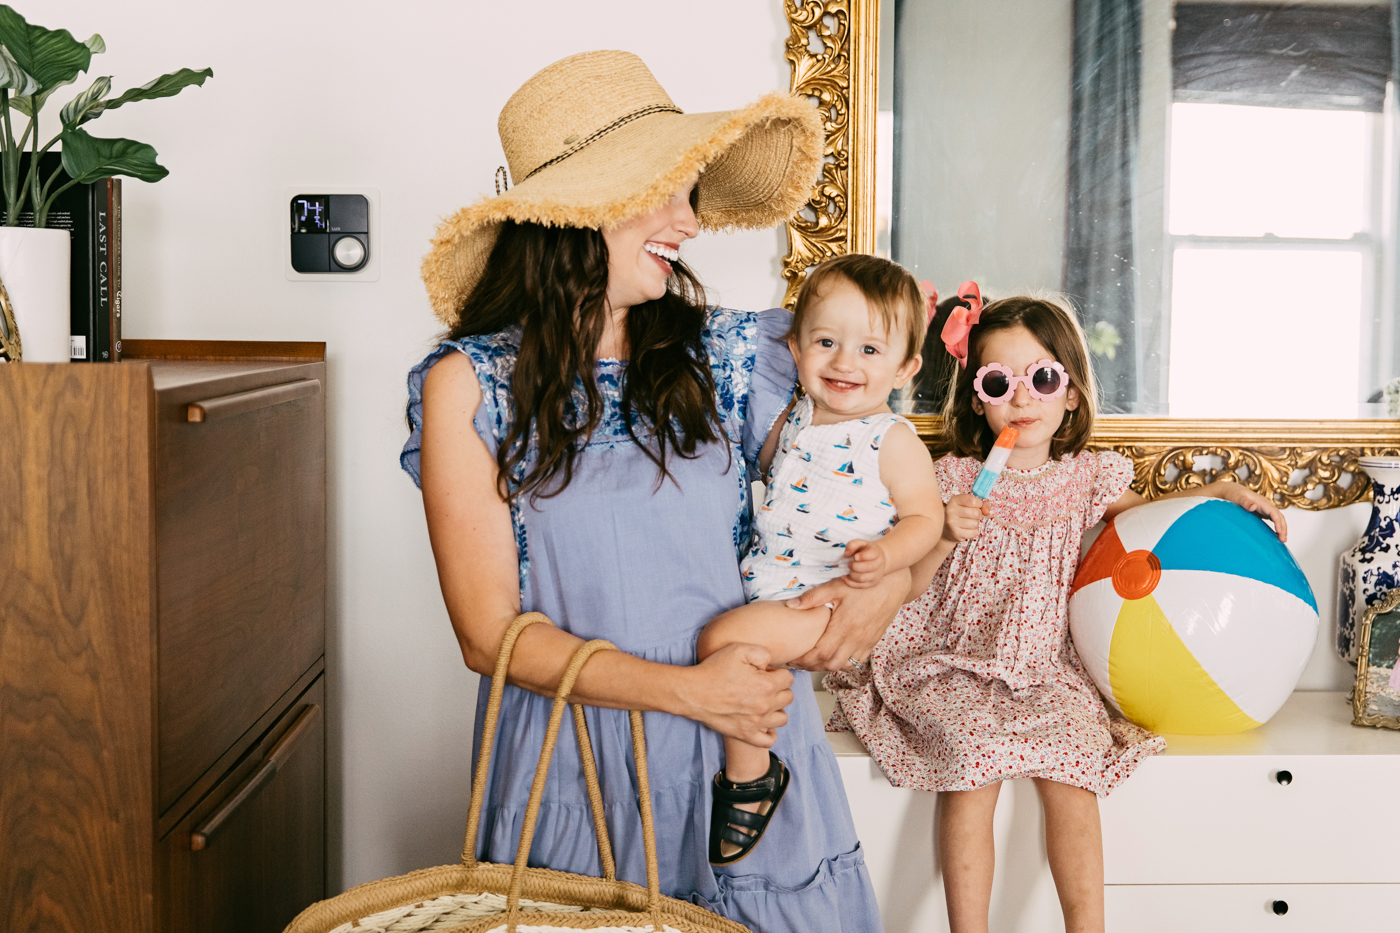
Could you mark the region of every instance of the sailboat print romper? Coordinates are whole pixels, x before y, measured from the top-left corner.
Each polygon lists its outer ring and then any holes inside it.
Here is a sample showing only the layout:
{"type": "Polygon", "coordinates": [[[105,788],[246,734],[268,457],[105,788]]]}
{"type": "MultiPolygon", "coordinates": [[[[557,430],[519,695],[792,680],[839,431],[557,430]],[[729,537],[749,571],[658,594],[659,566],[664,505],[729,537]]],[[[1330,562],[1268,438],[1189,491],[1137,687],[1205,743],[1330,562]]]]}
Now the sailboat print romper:
{"type": "Polygon", "coordinates": [[[874,540],[886,534],[897,520],[896,509],[879,473],[879,449],[886,431],[897,423],[915,429],[905,418],[889,413],[825,425],[812,425],[814,407],[810,396],[801,396],[783,426],[770,470],[765,500],[755,514],[753,540],[740,568],[748,601],[789,599],[814,586],[844,575],[848,569],[842,553],[852,539],[874,540]]]}

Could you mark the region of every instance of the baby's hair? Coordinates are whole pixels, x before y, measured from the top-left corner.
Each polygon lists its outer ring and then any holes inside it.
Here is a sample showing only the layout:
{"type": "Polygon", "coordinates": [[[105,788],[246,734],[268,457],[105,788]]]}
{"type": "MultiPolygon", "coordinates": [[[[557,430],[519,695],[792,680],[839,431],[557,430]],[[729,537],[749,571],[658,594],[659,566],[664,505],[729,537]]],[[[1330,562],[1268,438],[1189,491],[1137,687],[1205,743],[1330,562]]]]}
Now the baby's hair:
{"type": "Polygon", "coordinates": [[[985,418],[974,411],[972,402],[975,395],[973,384],[978,369],[988,361],[983,358],[982,347],[990,333],[1023,326],[1065,369],[1072,387],[1078,390],[1080,404],[1076,410],[1066,412],[1065,419],[1052,438],[1050,455],[1053,459],[1079,453],[1089,444],[1097,409],[1097,391],[1084,334],[1073,312],[1060,300],[1036,296],[1017,296],[990,303],[983,310],[969,337],[967,367],[958,372],[944,407],[944,434],[955,455],[986,458],[996,439],[985,418]]]}
{"type": "Polygon", "coordinates": [[[793,318],[788,336],[799,336],[807,312],[813,302],[820,297],[824,283],[834,279],[846,279],[864,295],[872,315],[872,323],[877,315],[892,339],[897,332],[896,325],[904,325],[908,337],[902,362],[920,354],[927,326],[927,303],[921,287],[908,270],[891,260],[863,254],[847,254],[825,262],[811,270],[797,294],[793,318]]]}

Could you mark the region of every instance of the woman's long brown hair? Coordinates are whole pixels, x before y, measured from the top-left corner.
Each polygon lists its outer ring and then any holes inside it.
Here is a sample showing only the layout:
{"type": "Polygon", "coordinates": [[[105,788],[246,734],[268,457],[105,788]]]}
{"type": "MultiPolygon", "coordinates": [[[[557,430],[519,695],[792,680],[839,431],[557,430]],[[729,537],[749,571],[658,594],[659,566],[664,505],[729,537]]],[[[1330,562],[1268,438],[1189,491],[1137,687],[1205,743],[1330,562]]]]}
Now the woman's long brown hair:
{"type": "MultiPolygon", "coordinates": [[[[601,422],[604,410],[595,379],[596,352],[605,328],[608,248],[599,230],[505,222],[479,281],[446,339],[494,333],[517,323],[522,327],[519,352],[511,382],[514,417],[496,452],[502,492],[511,502],[527,494],[547,499],[562,492],[571,482],[577,459],[601,422]],[[508,480],[525,462],[533,437],[535,454],[518,485],[508,480]],[[581,384],[584,404],[580,410],[576,393],[581,384]]],[[[669,457],[695,458],[700,445],[717,441],[722,435],[715,399],[715,384],[701,336],[706,314],[703,287],[686,266],[676,260],[665,296],[630,308],[627,318],[629,356],[622,385],[621,409],[629,435],[658,467],[658,484],[669,477],[669,457]]]]}

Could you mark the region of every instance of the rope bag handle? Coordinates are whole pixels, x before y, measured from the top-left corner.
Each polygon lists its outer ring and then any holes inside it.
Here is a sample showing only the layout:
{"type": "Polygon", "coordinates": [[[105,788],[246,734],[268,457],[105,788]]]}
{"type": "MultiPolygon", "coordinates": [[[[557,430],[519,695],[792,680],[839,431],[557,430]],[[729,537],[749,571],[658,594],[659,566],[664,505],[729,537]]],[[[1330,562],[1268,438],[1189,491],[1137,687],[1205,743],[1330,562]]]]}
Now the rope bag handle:
{"type": "MultiPolygon", "coordinates": [[[[507,901],[507,931],[513,931],[518,920],[520,896],[548,770],[566,707],[571,705],[605,880],[615,880],[616,873],[591,743],[581,706],[567,701],[584,663],[598,650],[619,650],[606,640],[592,640],[579,647],[571,659],[558,686],[529,799],[507,901]]],[[[532,623],[554,624],[541,613],[525,613],[515,619],[505,632],[494,669],[471,803],[462,862],[469,868],[476,867],[475,844],[484,812],[484,793],[508,667],[519,634],[532,623]]],[[[659,874],[642,716],[639,711],[629,711],[643,832],[650,909],[657,930],[661,929],[659,874]]]]}

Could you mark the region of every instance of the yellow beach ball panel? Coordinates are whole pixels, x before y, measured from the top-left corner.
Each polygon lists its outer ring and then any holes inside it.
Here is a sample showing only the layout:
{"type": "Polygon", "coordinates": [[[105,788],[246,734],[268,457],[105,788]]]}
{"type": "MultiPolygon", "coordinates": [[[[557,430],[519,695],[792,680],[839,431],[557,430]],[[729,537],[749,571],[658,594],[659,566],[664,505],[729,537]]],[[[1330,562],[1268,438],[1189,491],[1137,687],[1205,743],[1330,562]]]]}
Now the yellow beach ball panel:
{"type": "Polygon", "coordinates": [[[1190,735],[1228,734],[1250,730],[1261,724],[1244,713],[1221,689],[1186,647],[1154,598],[1150,595],[1138,599],[1124,600],[1114,627],[1108,654],[1108,677],[1114,700],[1126,718],[1154,732],[1190,735]]]}

